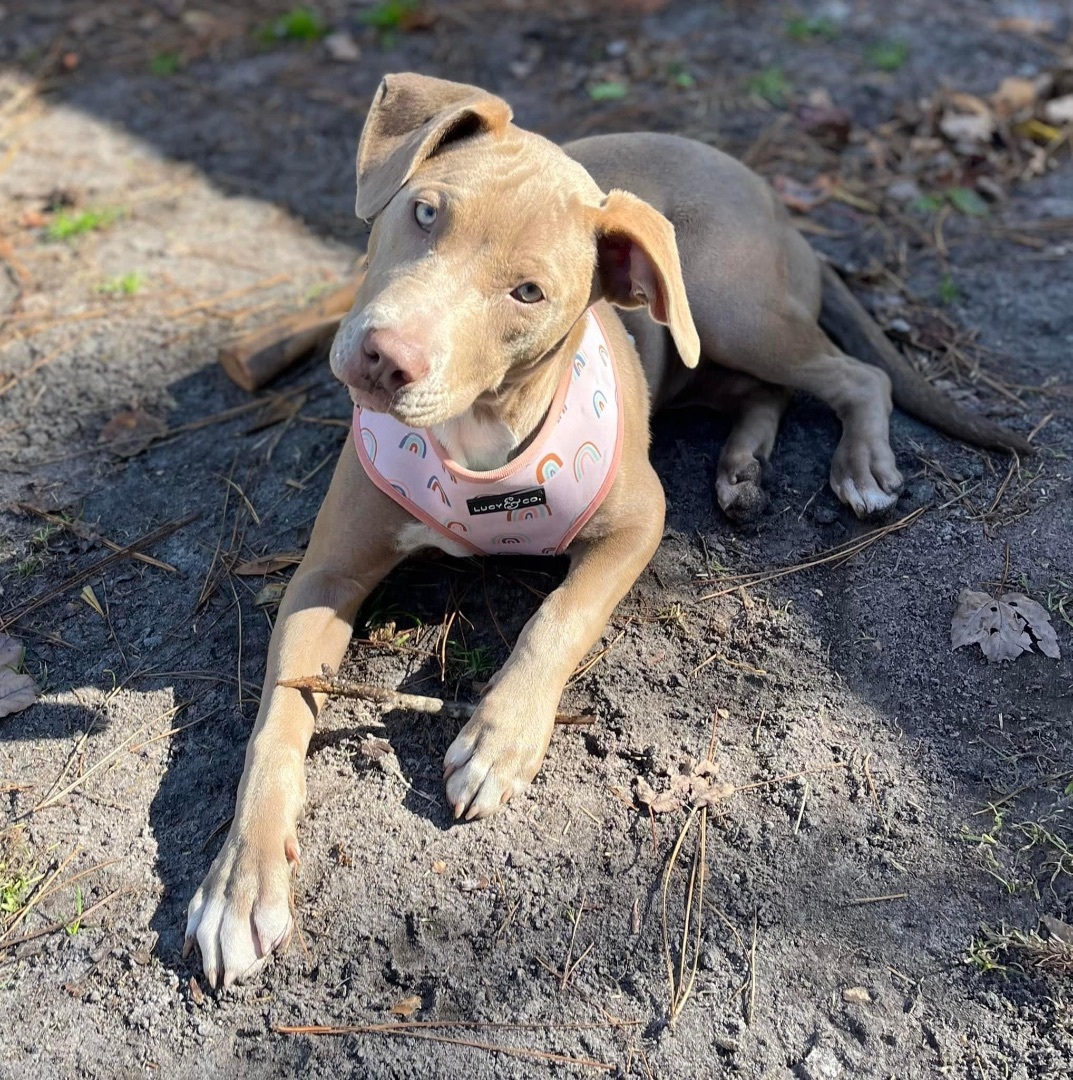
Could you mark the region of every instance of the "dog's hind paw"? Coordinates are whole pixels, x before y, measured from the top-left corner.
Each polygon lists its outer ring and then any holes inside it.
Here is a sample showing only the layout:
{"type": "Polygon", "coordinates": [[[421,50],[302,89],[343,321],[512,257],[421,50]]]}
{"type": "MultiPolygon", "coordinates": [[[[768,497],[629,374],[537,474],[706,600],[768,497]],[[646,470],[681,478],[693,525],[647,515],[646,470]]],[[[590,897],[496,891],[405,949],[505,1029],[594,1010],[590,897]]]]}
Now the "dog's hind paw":
{"type": "Polygon", "coordinates": [[[858,518],[865,518],[884,513],[896,504],[903,485],[903,479],[895,463],[894,456],[886,442],[874,448],[859,442],[855,443],[845,435],[836,450],[831,467],[830,484],[838,499],[853,511],[858,518]]]}
{"type": "Polygon", "coordinates": [[[743,466],[731,467],[721,461],[718,468],[716,482],[716,495],[719,506],[729,519],[737,523],[748,523],[758,518],[768,504],[768,496],[761,486],[762,463],[751,457],[743,466]]]}

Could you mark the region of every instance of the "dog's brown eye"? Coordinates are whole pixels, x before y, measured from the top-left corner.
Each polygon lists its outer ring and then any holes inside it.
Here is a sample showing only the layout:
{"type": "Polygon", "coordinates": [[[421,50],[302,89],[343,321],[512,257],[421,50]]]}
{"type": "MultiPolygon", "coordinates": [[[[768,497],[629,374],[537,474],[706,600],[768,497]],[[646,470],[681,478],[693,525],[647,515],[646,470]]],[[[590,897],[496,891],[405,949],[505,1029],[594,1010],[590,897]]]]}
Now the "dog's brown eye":
{"type": "Polygon", "coordinates": [[[414,212],[415,219],[418,224],[423,230],[428,231],[432,226],[436,220],[437,212],[436,208],[427,202],[418,201],[415,205],[414,212]]]}
{"type": "Polygon", "coordinates": [[[522,303],[529,304],[536,303],[544,299],[544,295],[539,286],[532,282],[526,282],[519,286],[511,292],[511,296],[522,303]]]}

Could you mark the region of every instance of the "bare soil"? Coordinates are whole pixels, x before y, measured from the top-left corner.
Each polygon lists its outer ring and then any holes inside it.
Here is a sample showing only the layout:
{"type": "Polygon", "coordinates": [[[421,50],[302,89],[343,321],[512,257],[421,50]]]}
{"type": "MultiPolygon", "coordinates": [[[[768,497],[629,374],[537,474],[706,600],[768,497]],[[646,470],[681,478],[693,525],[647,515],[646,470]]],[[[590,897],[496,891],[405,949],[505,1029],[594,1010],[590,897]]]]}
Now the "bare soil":
{"type": "MultiPolygon", "coordinates": [[[[790,566],[872,531],[839,506],[824,482],[838,427],[824,407],[802,399],[788,416],[767,481],[772,503],[756,526],[733,529],[713,502],[714,464],[725,427],[700,414],[657,421],[654,454],[670,505],[661,551],[614,618],[597,661],[569,687],[563,709],[596,714],[594,725],[560,730],[534,787],[487,824],[453,826],[442,798],[440,763],[454,725],[340,702],[327,709],[311,750],[296,904],[301,938],[253,984],[215,997],[198,987],[199,959],[181,957],[185,908],[227,829],[273,616],[260,591],[286,578],[236,575],[241,560],[303,548],[346,429],[348,402],[321,361],[292,372],[256,403],[218,370],[215,349],[230,335],[298,305],[347,274],[364,240],[352,213],[352,159],[365,108],[382,72],[410,69],[481,84],[511,100],[520,122],[558,139],[631,127],[679,131],[748,157],[764,173],[811,177],[789,106],[821,86],[878,140],[897,110],[948,85],[979,94],[1068,56],[1069,5],[980,1],[800,4],[835,29],[802,40],[783,3],[670,3],[651,14],[592,12],[579,3],[435,2],[397,33],[367,29],[359,3],[318,5],[327,26],[351,31],[362,57],[336,63],[321,42],[259,42],[255,33],[286,4],[12,2],[0,20],[0,318],[0,623],[52,589],[160,526],[197,514],[147,550],[167,568],[121,556],[5,628],[25,641],[42,700],[0,724],[0,791],[3,801],[0,1076],[498,1076],[589,1073],[599,1061],[623,1077],[1066,1078],[1073,1055],[1069,978],[1041,973],[1009,939],[1046,916],[1073,922],[1073,465],[1072,170],[1067,149],[979,218],[944,214],[940,251],[931,215],[891,216],[834,200],[811,217],[815,242],[851,272],[878,315],[919,325],[940,309],[954,335],[975,334],[979,364],[928,365],[964,401],[1027,433],[1047,417],[1034,457],[1019,464],[955,444],[899,414],[892,435],[908,485],[892,520],[929,509],[850,559],[735,590],[725,576],[790,566]],[[633,806],[635,777],[663,791],[681,766],[708,753],[714,718],[720,775],[739,789],[710,813],[696,989],[671,1025],[661,886],[685,812],[650,817],[633,806]],[[989,666],[978,651],[950,652],[949,623],[960,588],[1020,589],[1051,607],[1064,657],[989,666]],[[393,1024],[392,1005],[416,995],[415,1019],[536,1026],[429,1032],[591,1060],[582,1066],[385,1035],[287,1035],[277,1025],[393,1024]],[[99,443],[106,423],[133,408],[157,420],[153,442],[99,443]],[[65,240],[47,236],[63,212],[110,211],[97,227],[65,240]],[[994,22],[1026,14],[1057,20],[1050,34],[1024,35],[994,22]],[[58,868],[60,884],[11,929],[13,916],[58,868]],[[66,515],[79,528],[52,529],[18,503],[66,515]],[[624,79],[625,98],[594,102],[588,87],[624,79]],[[903,40],[902,62],[885,72],[874,47],[903,40]],[[778,70],[786,101],[764,102],[778,70]],[[370,754],[367,737],[388,739],[391,755],[370,754]]],[[[347,665],[352,676],[420,692],[471,697],[562,568],[557,562],[436,560],[407,565],[365,607],[347,665]]],[[[695,821],[668,886],[669,952],[677,957],[688,874],[698,833],[695,821]]],[[[852,171],[863,137],[826,164],[852,171]]]]}

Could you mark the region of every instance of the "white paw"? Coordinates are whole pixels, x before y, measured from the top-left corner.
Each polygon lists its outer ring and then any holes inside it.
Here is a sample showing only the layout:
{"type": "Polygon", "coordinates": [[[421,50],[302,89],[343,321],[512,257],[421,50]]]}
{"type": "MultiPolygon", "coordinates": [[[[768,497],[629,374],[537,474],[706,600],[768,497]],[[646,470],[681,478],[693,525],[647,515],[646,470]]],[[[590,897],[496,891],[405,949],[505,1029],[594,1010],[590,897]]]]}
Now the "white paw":
{"type": "Polygon", "coordinates": [[[468,820],[492,814],[512,797],[525,789],[536,774],[544,758],[555,718],[543,721],[530,714],[521,717],[495,718],[487,700],[465,725],[447,751],[444,761],[447,798],[453,809],[454,817],[468,820]]]}
{"type": "Polygon", "coordinates": [[[258,851],[241,839],[229,837],[189,905],[184,956],[189,954],[196,940],[201,953],[206,980],[211,987],[229,987],[233,982],[249,979],[258,972],[272,953],[287,946],[293,929],[290,896],[292,865],[297,865],[298,851],[296,840],[286,841],[270,854],[258,851]]]}
{"type": "Polygon", "coordinates": [[[841,502],[850,507],[859,519],[884,512],[896,503],[904,481],[895,463],[894,456],[886,442],[873,447],[856,441],[847,436],[839,443],[832,461],[830,479],[831,487],[841,502]]]}

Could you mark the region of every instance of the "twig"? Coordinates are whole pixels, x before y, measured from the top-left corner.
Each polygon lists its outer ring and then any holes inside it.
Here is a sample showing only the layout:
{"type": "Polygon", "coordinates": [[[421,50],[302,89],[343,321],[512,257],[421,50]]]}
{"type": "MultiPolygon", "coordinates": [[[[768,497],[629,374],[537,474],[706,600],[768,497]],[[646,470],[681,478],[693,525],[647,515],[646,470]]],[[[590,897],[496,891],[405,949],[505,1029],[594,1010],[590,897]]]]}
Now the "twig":
{"type": "MultiPolygon", "coordinates": [[[[79,538],[98,542],[116,553],[124,550],[121,545],[100,534],[94,529],[77,522],[69,521],[61,516],[45,511],[28,503],[16,502],[14,506],[27,513],[32,514],[46,521],[70,532],[79,538]]],[[[177,572],[176,567],[141,552],[132,552],[130,558],[171,573],[177,572]]]]}
{"type": "Polygon", "coordinates": [[[855,898],[845,901],[847,906],[857,906],[867,904],[907,899],[908,893],[900,893],[881,896],[855,898]]]}
{"type": "Polygon", "coordinates": [[[578,1058],[532,1048],[525,1048],[438,1035],[428,1031],[415,1030],[407,1025],[353,1025],[336,1027],[306,1026],[296,1027],[273,1025],[273,1031],[282,1034],[305,1035],[337,1035],[358,1034],[421,1039],[525,1059],[546,1061],[589,1068],[604,1072],[613,1072],[617,1068],[613,1064],[588,1058],[578,1058]]]}
{"type": "Polygon", "coordinates": [[[88,908],[66,920],[56,922],[38,930],[7,941],[0,945],[0,950],[5,950],[23,943],[65,928],[78,919],[81,925],[85,926],[85,919],[123,893],[130,891],[130,886],[121,886],[88,908]]]}
{"type": "Polygon", "coordinates": [[[811,788],[811,783],[807,780],[805,786],[802,796],[798,812],[793,829],[793,835],[798,835],[800,830],[801,823],[811,788]]]}
{"type": "Polygon", "coordinates": [[[164,539],[193,522],[201,515],[198,511],[181,518],[173,520],[143,536],[131,544],[99,560],[84,570],[77,573],[59,585],[47,590],[20,609],[10,609],[0,617],[0,631],[4,630],[23,619],[34,611],[111,566],[129,556],[164,539]]]}
{"type": "Polygon", "coordinates": [[[698,601],[712,600],[736,592],[741,585],[756,586],[786,576],[828,564],[847,561],[881,539],[910,526],[932,507],[921,506],[897,521],[830,549],[826,552],[797,564],[772,571],[767,571],[724,577],[722,581],[733,584],[726,588],[701,596],[698,601]]]}
{"type": "Polygon", "coordinates": [[[755,1017],[756,987],[757,982],[756,973],[756,958],[758,931],[758,913],[754,910],[753,932],[749,955],[749,991],[747,1007],[746,1023],[751,1026],[755,1017]]]}
{"type": "MultiPolygon", "coordinates": [[[[443,716],[450,719],[470,719],[479,708],[478,704],[411,694],[369,684],[353,682],[325,676],[309,676],[294,679],[278,680],[276,686],[329,695],[376,702],[389,709],[397,709],[443,716]]],[[[556,713],[555,723],[564,726],[583,726],[595,723],[597,718],[591,717],[556,713]]]]}

